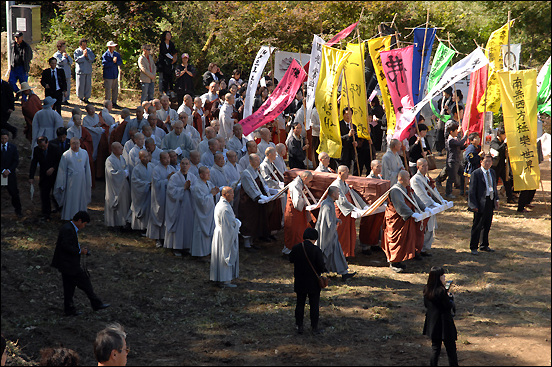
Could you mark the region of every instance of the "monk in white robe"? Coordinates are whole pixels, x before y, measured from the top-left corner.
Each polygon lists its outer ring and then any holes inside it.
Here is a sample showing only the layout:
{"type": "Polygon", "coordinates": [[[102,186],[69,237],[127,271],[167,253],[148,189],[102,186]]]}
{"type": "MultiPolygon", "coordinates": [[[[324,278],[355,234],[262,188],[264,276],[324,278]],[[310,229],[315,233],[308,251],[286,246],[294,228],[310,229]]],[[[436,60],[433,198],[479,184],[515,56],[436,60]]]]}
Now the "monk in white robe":
{"type": "Polygon", "coordinates": [[[63,153],[59,165],[54,188],[54,196],[59,206],[62,207],[61,216],[61,220],[71,220],[78,211],[87,211],[87,206],[91,201],[91,186],[92,188],[91,173],[88,154],[84,149],[80,148],[80,142],[78,138],[74,137],[70,141],[70,149],[63,153]]]}
{"type": "Polygon", "coordinates": [[[216,153],[214,157],[214,163],[210,170],[210,181],[221,191],[223,187],[231,185],[225,173],[224,169],[225,163],[224,156],[220,153],[216,153]]]}
{"type": "Polygon", "coordinates": [[[234,189],[234,199],[231,203],[235,215],[238,216],[239,197],[241,189],[240,178],[241,170],[240,172],[240,167],[237,163],[237,153],[233,151],[227,151],[227,161],[224,167],[224,171],[230,186],[234,189]]]}
{"type": "Polygon", "coordinates": [[[324,256],[324,262],[328,271],[338,273],[345,280],[355,275],[357,272],[349,273],[345,256],[340,245],[337,230],[337,224],[341,221],[336,217],[335,208],[335,203],[340,197],[340,192],[338,187],[334,186],[330,186],[327,197],[321,204],[319,213],[315,228],[319,234],[316,244],[322,251],[324,256]]]}
{"type": "Polygon", "coordinates": [[[236,152],[238,161],[245,155],[247,150],[246,146],[247,140],[243,135],[243,129],[242,125],[238,124],[234,124],[233,129],[233,135],[228,141],[226,145],[227,149],[236,152]]]}
{"type": "Polygon", "coordinates": [[[169,164],[170,162],[168,152],[162,152],[160,156],[160,163],[156,166],[153,169],[151,185],[151,210],[147,227],[146,237],[157,240],[156,243],[156,247],[163,247],[163,242],[165,235],[165,217],[166,195],[166,190],[169,179],[177,170],[169,164]]]}
{"type": "Polygon", "coordinates": [[[131,223],[131,228],[135,230],[147,230],[151,207],[151,185],[153,168],[150,164],[150,154],[145,150],[139,151],[140,164],[136,165],[132,171],[131,182],[131,197],[132,203],[128,214],[127,221],[131,223]]]}
{"type": "Polygon", "coordinates": [[[210,169],[202,166],[199,170],[199,178],[191,188],[194,219],[194,223],[192,244],[191,255],[197,257],[203,257],[211,254],[211,244],[215,225],[214,220],[214,210],[216,202],[220,196],[220,190],[209,181],[210,177],[210,169]]]}
{"type": "Polygon", "coordinates": [[[284,214],[284,247],[282,251],[285,254],[289,254],[294,245],[303,242],[303,234],[312,218],[310,212],[306,210],[307,203],[306,196],[303,189],[312,181],[313,177],[312,173],[309,171],[302,171],[292,182],[288,187],[286,206],[284,214]]]}
{"type": "Polygon", "coordinates": [[[183,158],[180,164],[180,170],[170,177],[167,186],[166,192],[165,215],[165,233],[164,248],[173,249],[174,256],[182,256],[182,252],[191,252],[194,223],[194,219],[191,192],[191,186],[199,179],[189,172],[190,164],[189,158],[183,158]]]}
{"type": "Polygon", "coordinates": [[[145,145],[145,136],[141,133],[135,133],[134,138],[135,145],[129,152],[129,158],[127,162],[129,170],[130,176],[132,179],[132,174],[134,167],[140,164],[139,152],[143,151],[147,152],[145,145]]]}
{"type": "Polygon", "coordinates": [[[126,162],[122,156],[123,146],[118,142],[113,142],[111,146],[112,154],[106,159],[105,170],[105,179],[106,183],[105,194],[104,221],[105,225],[109,227],[123,227],[127,224],[126,219],[130,206],[130,189],[128,179],[129,173],[126,162]]]}
{"type": "Polygon", "coordinates": [[[97,157],[98,153],[98,148],[102,135],[106,130],[100,126],[101,124],[99,115],[96,114],[94,105],[88,104],[86,108],[87,115],[83,117],[82,124],[90,133],[92,137],[94,150],[93,155],[93,160],[95,161],[97,157]]]}
{"type": "Polygon", "coordinates": [[[231,187],[226,186],[222,190],[220,199],[216,205],[214,211],[214,217],[215,227],[212,239],[211,248],[210,279],[212,281],[221,282],[224,287],[236,287],[236,285],[231,283],[232,279],[238,278],[239,274],[239,245],[238,234],[241,223],[235,216],[230,203],[233,201],[234,197],[233,191],[231,187]]]}
{"type": "Polygon", "coordinates": [[[179,158],[189,158],[189,152],[193,149],[192,142],[190,138],[187,134],[183,133],[184,126],[182,121],[176,121],[173,126],[173,130],[170,132],[163,138],[161,148],[164,151],[174,150],[178,154],[179,158]]]}
{"type": "Polygon", "coordinates": [[[355,208],[355,200],[361,208],[364,208],[366,205],[362,198],[358,194],[351,190],[345,181],[349,176],[349,170],[347,166],[342,165],[338,167],[338,178],[330,185],[338,187],[340,191],[340,197],[335,202],[336,217],[342,221],[337,227],[337,231],[339,236],[339,241],[342,247],[344,255],[347,257],[355,257],[354,253],[356,244],[356,233],[355,220],[351,215],[355,208]]]}

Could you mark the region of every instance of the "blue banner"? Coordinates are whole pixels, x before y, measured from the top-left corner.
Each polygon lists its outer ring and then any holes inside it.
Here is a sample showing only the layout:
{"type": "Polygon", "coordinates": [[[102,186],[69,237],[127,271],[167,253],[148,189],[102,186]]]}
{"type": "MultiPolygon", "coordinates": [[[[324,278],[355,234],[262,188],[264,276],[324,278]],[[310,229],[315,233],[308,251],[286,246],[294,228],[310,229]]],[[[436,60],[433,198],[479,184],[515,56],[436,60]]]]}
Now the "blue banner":
{"type": "Polygon", "coordinates": [[[414,106],[422,99],[430,57],[432,48],[436,33],[436,29],[432,28],[427,28],[427,34],[426,32],[426,28],[416,28],[414,31],[414,49],[412,67],[412,88],[413,100],[414,106]],[[424,53],[422,75],[422,80],[420,85],[420,70],[422,63],[422,50],[424,53]],[[425,36],[425,47],[423,46],[424,42],[424,34],[425,36]]]}

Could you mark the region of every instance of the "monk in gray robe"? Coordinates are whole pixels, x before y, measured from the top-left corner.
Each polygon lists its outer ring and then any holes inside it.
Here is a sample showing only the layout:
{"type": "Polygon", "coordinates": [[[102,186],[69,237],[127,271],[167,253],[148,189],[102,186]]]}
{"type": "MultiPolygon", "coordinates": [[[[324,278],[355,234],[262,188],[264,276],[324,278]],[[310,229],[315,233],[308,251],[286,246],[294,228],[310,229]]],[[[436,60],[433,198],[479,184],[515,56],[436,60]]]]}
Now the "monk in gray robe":
{"type": "Polygon", "coordinates": [[[157,240],[156,243],[156,247],[163,247],[163,242],[165,235],[165,217],[166,195],[166,190],[169,179],[177,170],[169,164],[169,157],[168,152],[161,152],[160,157],[160,164],[159,164],[153,168],[151,187],[151,210],[147,227],[146,237],[157,240]]]}
{"type": "Polygon", "coordinates": [[[349,273],[347,262],[340,244],[337,231],[337,224],[341,222],[336,216],[335,209],[335,201],[339,200],[340,196],[339,188],[335,186],[329,186],[327,198],[321,203],[320,210],[315,228],[319,234],[316,244],[322,251],[324,256],[324,262],[328,271],[335,272],[340,275],[345,280],[354,276],[356,272],[349,273]]]}
{"type": "Polygon", "coordinates": [[[88,154],[84,149],[80,148],[80,140],[74,136],[70,141],[70,149],[63,153],[59,164],[58,171],[54,188],[54,196],[59,206],[62,207],[61,216],[61,220],[71,220],[78,211],[87,211],[87,206],[91,201],[91,190],[92,184],[90,167],[88,154]]]}
{"type": "Polygon", "coordinates": [[[214,210],[214,215],[215,227],[212,240],[211,247],[210,280],[223,283],[221,285],[225,287],[236,287],[236,285],[231,283],[232,279],[238,278],[239,274],[239,245],[238,234],[241,223],[235,216],[230,203],[234,200],[234,194],[232,188],[226,185],[221,192],[221,197],[214,210]]]}
{"type": "Polygon", "coordinates": [[[329,167],[330,161],[330,157],[327,152],[320,152],[318,157],[319,163],[318,167],[315,169],[315,173],[316,172],[336,173],[333,169],[329,167]]]}
{"type": "Polygon", "coordinates": [[[240,178],[240,167],[237,163],[237,152],[230,150],[227,153],[227,161],[224,167],[224,171],[230,185],[234,191],[234,199],[231,203],[235,215],[238,216],[238,209],[240,193],[241,189],[240,178]]]}
{"type": "Polygon", "coordinates": [[[130,177],[132,177],[133,168],[140,164],[139,153],[142,151],[147,152],[145,145],[145,136],[141,133],[136,133],[134,136],[134,140],[135,144],[133,148],[129,152],[128,156],[129,158],[127,162],[130,174],[130,177]]]}
{"type": "Polygon", "coordinates": [[[214,228],[214,208],[220,196],[220,190],[209,181],[210,177],[210,170],[206,167],[199,167],[199,179],[194,184],[191,189],[194,217],[194,223],[192,243],[191,255],[197,257],[203,257],[211,254],[211,245],[214,228]]]}
{"type": "Polygon", "coordinates": [[[191,187],[198,179],[196,176],[189,172],[190,162],[188,158],[183,158],[180,164],[180,170],[170,177],[167,185],[165,209],[165,233],[164,248],[173,249],[174,256],[182,256],[183,251],[189,254],[191,250],[194,224],[194,219],[191,192],[191,187]]]}
{"type": "Polygon", "coordinates": [[[214,163],[210,170],[210,177],[211,175],[210,181],[217,187],[218,187],[221,191],[223,187],[231,185],[226,175],[224,170],[225,162],[224,157],[222,153],[216,153],[214,156],[214,163]]]}
{"type": "Polygon", "coordinates": [[[151,185],[153,169],[149,162],[151,158],[149,153],[145,150],[139,151],[140,164],[136,165],[132,171],[131,180],[131,197],[132,203],[128,214],[127,221],[131,223],[131,228],[135,230],[146,230],[149,218],[151,207],[151,185]]]}
{"type": "Polygon", "coordinates": [[[188,134],[183,133],[184,127],[182,121],[176,121],[173,126],[172,131],[167,134],[162,140],[162,144],[161,149],[164,151],[174,150],[178,154],[179,158],[188,158],[190,152],[193,148],[192,141],[188,134]]]}
{"type": "Polygon", "coordinates": [[[381,174],[384,179],[390,181],[392,187],[397,181],[397,177],[400,170],[405,169],[400,156],[398,153],[400,151],[402,144],[398,139],[391,139],[387,152],[383,155],[382,160],[382,170],[381,174]]]}
{"type": "Polygon", "coordinates": [[[105,180],[106,184],[105,193],[104,222],[107,227],[123,227],[127,224],[126,219],[130,206],[130,189],[128,179],[129,173],[126,162],[122,156],[123,146],[118,142],[113,142],[111,146],[112,154],[106,159],[105,170],[105,180]]]}

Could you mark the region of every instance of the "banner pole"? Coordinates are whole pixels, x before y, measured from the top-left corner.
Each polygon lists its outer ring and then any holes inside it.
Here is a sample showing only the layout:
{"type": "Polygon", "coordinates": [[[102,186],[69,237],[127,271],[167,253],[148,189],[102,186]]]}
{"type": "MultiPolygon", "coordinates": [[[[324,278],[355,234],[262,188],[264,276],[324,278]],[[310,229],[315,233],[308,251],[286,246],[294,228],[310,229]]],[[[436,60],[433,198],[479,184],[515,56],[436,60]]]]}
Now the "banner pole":
{"type": "MultiPolygon", "coordinates": [[[[422,49],[421,65],[420,70],[418,94],[418,100],[422,99],[421,98],[422,80],[423,68],[425,52],[425,45],[427,37],[427,29],[429,21],[429,14],[430,12],[428,7],[427,12],[427,14],[425,28],[423,44],[422,49]]],[[[418,125],[418,119],[419,118],[415,117],[415,125],[418,136],[420,135],[420,133],[418,125]]]]}
{"type": "MultiPolygon", "coordinates": [[[[507,68],[508,72],[510,72],[511,68],[510,63],[510,27],[511,11],[508,11],[508,20],[507,25],[508,23],[507,31],[508,29],[507,46],[507,58],[506,56],[507,68]]],[[[506,180],[509,180],[510,168],[510,163],[508,151],[508,146],[507,144],[506,155],[506,163],[505,172],[506,180]]]]}
{"type": "MultiPolygon", "coordinates": [[[[453,85],[454,91],[453,91],[455,99],[456,109],[458,120],[460,120],[460,116],[458,104],[458,100],[456,91],[455,82],[453,85]]],[[[448,42],[449,48],[451,48],[450,36],[450,32],[447,32],[448,42]]],[[[462,122],[458,121],[456,121],[460,124],[462,122]]],[[[452,112],[451,115],[453,115],[452,112]]]]}
{"type": "MultiPolygon", "coordinates": [[[[344,80],[345,88],[343,88],[343,84],[342,87],[342,91],[345,89],[347,98],[347,104],[349,109],[352,112],[350,105],[349,95],[348,90],[348,86],[346,78],[346,74],[343,70],[343,76],[344,80]]],[[[358,157],[357,147],[353,145],[354,150],[355,154],[357,168],[358,172],[358,176],[360,177],[361,175],[358,157]]],[[[354,134],[353,133],[352,139],[353,137],[353,142],[357,142],[356,141],[354,134]]],[[[354,128],[354,125],[351,120],[351,128],[354,128]]]]}

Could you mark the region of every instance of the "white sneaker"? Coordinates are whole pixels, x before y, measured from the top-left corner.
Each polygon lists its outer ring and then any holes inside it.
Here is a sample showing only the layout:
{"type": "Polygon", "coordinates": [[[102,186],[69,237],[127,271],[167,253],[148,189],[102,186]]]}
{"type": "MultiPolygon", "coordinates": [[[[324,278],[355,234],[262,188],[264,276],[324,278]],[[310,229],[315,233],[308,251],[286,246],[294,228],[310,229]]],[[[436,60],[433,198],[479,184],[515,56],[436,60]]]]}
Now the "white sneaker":
{"type": "Polygon", "coordinates": [[[183,254],[179,251],[173,250],[173,254],[178,257],[181,257],[182,255],[183,254]]]}
{"type": "Polygon", "coordinates": [[[156,248],[160,248],[164,246],[163,245],[158,239],[156,242],[156,248]]]}

